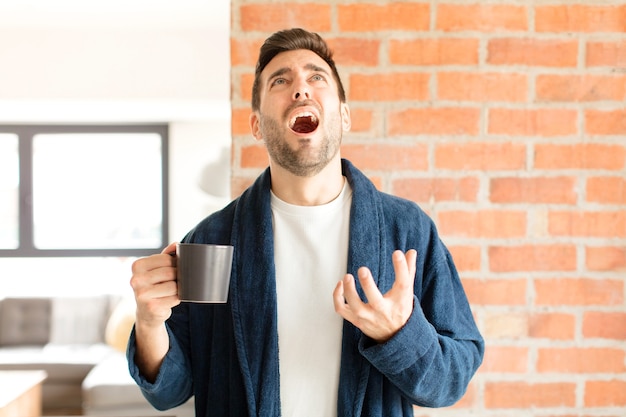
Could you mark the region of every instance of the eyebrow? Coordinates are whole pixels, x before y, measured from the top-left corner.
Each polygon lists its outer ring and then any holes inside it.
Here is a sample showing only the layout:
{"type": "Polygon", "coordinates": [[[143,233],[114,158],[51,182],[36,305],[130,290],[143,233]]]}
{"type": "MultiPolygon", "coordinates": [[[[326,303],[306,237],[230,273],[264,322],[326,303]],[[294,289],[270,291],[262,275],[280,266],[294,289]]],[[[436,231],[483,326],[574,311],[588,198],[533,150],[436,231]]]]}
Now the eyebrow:
{"type": "MultiPolygon", "coordinates": [[[[268,77],[268,81],[272,80],[273,78],[278,77],[287,73],[291,72],[291,68],[287,67],[282,67],[275,71],[268,77]]],[[[312,63],[309,63],[304,66],[304,68],[310,71],[317,72],[321,72],[326,74],[329,75],[328,71],[322,67],[316,65],[312,63]]]]}

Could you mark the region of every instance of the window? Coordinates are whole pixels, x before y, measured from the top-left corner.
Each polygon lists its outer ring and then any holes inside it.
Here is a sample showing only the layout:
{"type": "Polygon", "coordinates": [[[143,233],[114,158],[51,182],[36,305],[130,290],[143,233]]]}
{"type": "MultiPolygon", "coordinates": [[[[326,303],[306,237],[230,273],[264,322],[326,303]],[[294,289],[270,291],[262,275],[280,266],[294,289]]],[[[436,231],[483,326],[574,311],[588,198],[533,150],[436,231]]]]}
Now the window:
{"type": "Polygon", "coordinates": [[[17,249],[19,244],[19,219],[18,204],[19,170],[18,137],[16,134],[4,134],[0,133],[0,199],[3,203],[0,206],[0,249],[17,249]]]}
{"type": "Polygon", "coordinates": [[[30,126],[0,126],[0,199],[4,202],[0,208],[0,257],[58,257],[143,256],[157,252],[168,243],[167,176],[167,125],[93,126],[30,126]]]}

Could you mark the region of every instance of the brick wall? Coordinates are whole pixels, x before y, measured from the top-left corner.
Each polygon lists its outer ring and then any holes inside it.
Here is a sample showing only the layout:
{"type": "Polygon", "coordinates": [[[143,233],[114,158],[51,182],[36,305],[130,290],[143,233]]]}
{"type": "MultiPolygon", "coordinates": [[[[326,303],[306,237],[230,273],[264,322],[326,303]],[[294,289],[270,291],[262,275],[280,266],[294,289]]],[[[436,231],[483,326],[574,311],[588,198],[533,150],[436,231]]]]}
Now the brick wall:
{"type": "Polygon", "coordinates": [[[247,124],[253,67],[261,41],[274,30],[298,26],[321,33],[333,47],[353,115],[353,131],[345,137],[341,153],[364,170],[382,190],[414,200],[432,215],[454,256],[487,345],[485,361],[463,399],[449,410],[416,409],[416,416],[459,416],[624,417],[626,410],[626,3],[607,0],[555,1],[367,1],[345,0],[293,1],[233,0],[231,42],[232,82],[233,188],[237,194],[267,165],[266,152],[253,141],[247,124]]]}

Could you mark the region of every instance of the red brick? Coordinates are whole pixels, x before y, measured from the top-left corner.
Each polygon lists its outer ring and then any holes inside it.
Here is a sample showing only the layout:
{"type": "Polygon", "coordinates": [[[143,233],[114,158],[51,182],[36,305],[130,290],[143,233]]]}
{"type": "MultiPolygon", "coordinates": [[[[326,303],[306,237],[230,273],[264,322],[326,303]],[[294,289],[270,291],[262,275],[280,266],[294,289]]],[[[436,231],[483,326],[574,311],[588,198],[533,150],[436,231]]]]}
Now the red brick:
{"type": "Polygon", "coordinates": [[[268,166],[268,158],[267,151],[265,146],[255,144],[250,146],[245,146],[241,148],[241,168],[260,168],[268,166]]]}
{"type": "Polygon", "coordinates": [[[487,345],[485,349],[484,361],[479,370],[480,373],[523,373],[527,372],[528,364],[529,348],[525,347],[511,346],[501,346],[487,345]]]}
{"type": "Polygon", "coordinates": [[[626,178],[619,176],[603,176],[599,177],[590,177],[587,179],[586,194],[586,201],[608,204],[626,204],[626,178]]]}
{"type": "Polygon", "coordinates": [[[439,230],[442,235],[460,237],[485,238],[509,238],[522,237],[526,235],[527,214],[525,211],[485,210],[476,210],[468,211],[455,210],[451,211],[440,211],[438,214],[438,220],[439,230]]]}
{"type": "Polygon", "coordinates": [[[479,40],[468,38],[429,38],[421,39],[397,40],[390,40],[389,45],[389,59],[391,64],[396,65],[414,65],[419,66],[442,65],[474,65],[478,64],[479,54],[479,40]]]}
{"type": "Polygon", "coordinates": [[[251,102],[252,96],[252,90],[254,79],[254,73],[244,73],[246,74],[241,74],[240,79],[241,99],[246,101],[251,102]]]}
{"type": "Polygon", "coordinates": [[[527,7],[513,5],[485,4],[471,4],[467,5],[457,4],[439,4],[437,7],[437,18],[436,27],[438,30],[458,32],[459,31],[475,31],[492,32],[504,30],[520,31],[524,31],[528,29],[527,15],[527,7]]]}
{"type": "Polygon", "coordinates": [[[351,127],[350,131],[356,133],[366,132],[370,132],[373,128],[374,114],[373,110],[369,109],[359,108],[351,106],[350,109],[351,123],[351,127]]]}
{"type": "Polygon", "coordinates": [[[626,271],[626,245],[622,246],[617,246],[613,247],[609,246],[602,246],[598,247],[590,246],[586,246],[586,268],[592,271],[626,271]]]}
{"type": "Polygon", "coordinates": [[[512,339],[520,341],[528,338],[529,322],[529,315],[518,310],[514,312],[509,308],[504,310],[490,310],[490,312],[482,315],[482,320],[481,331],[485,339],[491,341],[502,339],[508,341],[512,339]]]}
{"type": "Polygon", "coordinates": [[[626,237],[626,211],[620,210],[616,211],[600,211],[594,212],[584,211],[554,211],[548,213],[548,232],[553,236],[571,236],[594,237],[604,237],[617,238],[626,237]]]}
{"type": "MultiPolygon", "coordinates": [[[[339,28],[339,32],[363,32],[387,30],[418,31],[423,31],[428,30],[430,23],[430,6],[425,3],[392,2],[382,4],[368,3],[360,3],[341,5],[337,5],[337,12],[339,28]]],[[[291,7],[292,3],[288,6],[291,7]]]]}
{"type": "Polygon", "coordinates": [[[333,53],[333,58],[341,67],[350,66],[361,66],[372,67],[379,64],[379,53],[381,40],[373,39],[351,38],[344,37],[340,38],[332,38],[326,39],[333,53]]]}
{"type": "Polygon", "coordinates": [[[586,127],[585,131],[590,134],[599,135],[626,135],[626,109],[619,109],[617,110],[585,110],[585,123],[586,127]]]}
{"type": "Polygon", "coordinates": [[[509,306],[526,304],[527,290],[527,279],[463,279],[463,285],[471,304],[476,305],[505,305],[509,306]]]}
{"type": "Polygon", "coordinates": [[[576,402],[576,383],[571,382],[556,382],[534,383],[502,381],[486,382],[484,396],[485,405],[488,409],[509,408],[521,408],[525,409],[537,407],[539,408],[564,406],[567,407],[574,407],[576,402]]]}
{"type": "Polygon", "coordinates": [[[478,398],[476,383],[474,381],[470,381],[466,391],[459,401],[450,407],[448,407],[452,410],[461,409],[466,409],[476,405],[478,398]]]}
{"type": "Polygon", "coordinates": [[[626,40],[616,41],[598,41],[588,42],[586,48],[586,67],[596,67],[601,66],[622,69],[626,69],[626,40]]]}
{"type": "Polygon", "coordinates": [[[394,195],[409,199],[418,202],[429,202],[456,201],[475,202],[477,198],[480,183],[477,177],[448,178],[442,177],[436,178],[402,178],[394,180],[392,190],[394,195]]]}
{"type": "Polygon", "coordinates": [[[534,279],[535,295],[535,304],[539,306],[568,306],[619,305],[623,303],[624,299],[624,293],[623,282],[619,280],[600,280],[585,278],[546,278],[546,279],[534,279]]]}
{"type": "Polygon", "coordinates": [[[588,338],[594,338],[613,339],[622,341],[626,340],[626,312],[605,312],[589,311],[584,313],[583,320],[583,337],[588,338]]]}
{"type": "Polygon", "coordinates": [[[550,348],[538,348],[537,367],[537,372],[576,373],[621,373],[626,371],[625,357],[625,353],[624,349],[605,348],[550,348]]]}
{"type": "Polygon", "coordinates": [[[379,176],[372,175],[368,175],[369,180],[371,181],[378,190],[383,190],[383,181],[381,177],[379,176]]]}
{"type": "Polygon", "coordinates": [[[505,177],[501,178],[493,178],[490,182],[490,201],[497,203],[525,203],[542,204],[546,203],[561,204],[576,204],[577,200],[576,182],[576,178],[572,177],[540,177],[534,178],[505,177]]]}
{"type": "Polygon", "coordinates": [[[238,66],[255,66],[259,53],[259,49],[263,42],[263,39],[239,39],[231,37],[230,44],[230,50],[231,64],[233,67],[238,66]]]}
{"type": "Polygon", "coordinates": [[[453,258],[456,267],[459,272],[474,271],[479,271],[481,266],[481,249],[476,246],[467,246],[449,245],[448,248],[453,258]]]}
{"type": "Polygon", "coordinates": [[[273,32],[280,29],[292,27],[303,27],[316,32],[323,32],[331,30],[331,6],[327,4],[315,3],[289,3],[287,8],[285,3],[263,3],[259,4],[242,4],[240,7],[240,15],[241,27],[243,31],[258,31],[273,32]]]}
{"type": "Polygon", "coordinates": [[[437,74],[437,97],[442,100],[485,102],[522,102],[526,100],[528,79],[526,75],[515,73],[478,73],[456,72],[442,72],[437,74]]]}
{"type": "Polygon", "coordinates": [[[529,336],[533,338],[545,338],[555,340],[573,340],[575,336],[576,326],[576,320],[575,315],[563,313],[537,313],[530,317],[529,336]]]}
{"type": "Polygon", "coordinates": [[[487,47],[487,63],[494,65],[519,65],[560,68],[575,67],[577,63],[578,49],[578,40],[552,40],[529,38],[500,38],[489,40],[487,47]]]}
{"type": "Polygon", "coordinates": [[[547,245],[541,245],[514,246],[494,246],[489,248],[489,259],[490,271],[495,272],[534,271],[572,271],[576,269],[576,249],[574,245],[561,244],[547,245]]]}
{"type": "Polygon", "coordinates": [[[494,108],[489,111],[489,118],[488,133],[494,135],[535,136],[551,137],[556,136],[573,135],[577,133],[577,111],[566,109],[504,109],[494,108]]]}
{"type": "Polygon", "coordinates": [[[537,6],[535,9],[535,27],[537,32],[626,32],[626,6],[622,5],[616,6],[612,5],[602,6],[594,6],[581,4],[573,5],[537,6]]]}
{"type": "Polygon", "coordinates": [[[482,142],[478,143],[438,143],[435,147],[435,167],[439,169],[462,170],[479,170],[483,171],[496,170],[517,170],[524,169],[526,162],[526,146],[523,144],[510,142],[487,143],[482,142]]]}
{"type": "Polygon", "coordinates": [[[626,381],[614,379],[610,380],[595,381],[589,380],[585,382],[584,393],[584,405],[587,407],[609,407],[613,406],[622,407],[626,406],[626,381]]]}
{"type": "Polygon", "coordinates": [[[389,72],[381,74],[352,74],[350,77],[350,101],[374,101],[427,100],[429,96],[428,86],[429,86],[430,75],[425,73],[396,73],[389,72]]]}
{"type": "Polygon", "coordinates": [[[578,102],[601,101],[616,101],[623,102],[626,98],[626,76],[620,75],[598,75],[587,74],[583,75],[538,75],[536,81],[536,97],[538,101],[559,102],[578,102]]]}
{"type": "Polygon", "coordinates": [[[388,133],[390,136],[428,134],[467,135],[477,135],[479,127],[480,110],[471,108],[411,108],[411,109],[392,111],[389,113],[387,122],[388,126],[388,133]]]}
{"type": "Polygon", "coordinates": [[[248,135],[252,137],[249,119],[251,112],[250,108],[233,108],[231,115],[231,127],[233,135],[248,135]]]}
{"type": "Polygon", "coordinates": [[[588,169],[619,170],[623,169],[626,161],[626,148],[622,146],[606,144],[590,143],[580,143],[576,144],[535,144],[535,160],[534,165],[536,169],[588,169]]]}
{"type": "Polygon", "coordinates": [[[416,144],[408,146],[403,145],[363,144],[365,145],[351,144],[344,144],[341,149],[342,156],[350,160],[364,169],[389,171],[402,170],[424,170],[428,169],[427,150],[426,144],[416,144]]]}
{"type": "Polygon", "coordinates": [[[235,176],[237,175],[231,177],[231,198],[235,198],[245,191],[248,187],[252,185],[256,178],[256,175],[244,176],[235,176]]]}

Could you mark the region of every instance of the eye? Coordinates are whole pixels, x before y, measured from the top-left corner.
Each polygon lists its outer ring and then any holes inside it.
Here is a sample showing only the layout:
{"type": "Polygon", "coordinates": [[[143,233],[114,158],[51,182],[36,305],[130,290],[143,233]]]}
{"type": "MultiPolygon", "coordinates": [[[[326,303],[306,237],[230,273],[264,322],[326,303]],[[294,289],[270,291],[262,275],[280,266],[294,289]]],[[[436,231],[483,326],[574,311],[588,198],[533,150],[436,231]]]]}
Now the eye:
{"type": "Polygon", "coordinates": [[[270,85],[273,86],[279,85],[283,85],[287,83],[286,79],[282,78],[277,78],[273,80],[270,85]]]}
{"type": "Polygon", "coordinates": [[[313,81],[324,81],[325,79],[323,75],[319,74],[315,74],[310,78],[312,82],[313,81]]]}

